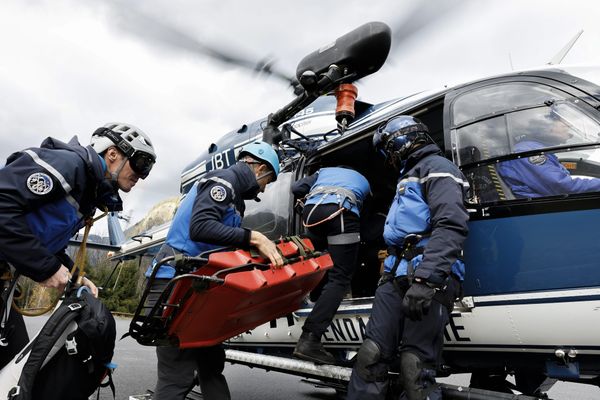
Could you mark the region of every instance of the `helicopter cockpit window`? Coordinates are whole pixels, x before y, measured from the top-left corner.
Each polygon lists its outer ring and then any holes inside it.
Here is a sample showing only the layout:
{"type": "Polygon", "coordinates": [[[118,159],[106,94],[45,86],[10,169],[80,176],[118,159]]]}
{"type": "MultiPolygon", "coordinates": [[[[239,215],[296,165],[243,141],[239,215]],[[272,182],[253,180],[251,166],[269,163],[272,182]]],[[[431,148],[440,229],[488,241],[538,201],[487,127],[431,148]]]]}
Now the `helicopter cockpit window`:
{"type": "Polygon", "coordinates": [[[546,197],[588,192],[600,192],[600,124],[578,106],[564,100],[536,106],[525,107],[517,111],[509,112],[460,127],[453,132],[455,157],[471,184],[472,188],[470,201],[475,204],[522,198],[546,197]]]}
{"type": "Polygon", "coordinates": [[[558,90],[550,87],[532,83],[513,83],[490,86],[466,93],[456,100],[453,105],[453,124],[458,125],[478,119],[484,116],[490,116],[527,106],[538,104],[542,104],[550,100],[554,101],[566,99],[564,94],[558,90]]]}
{"type": "Polygon", "coordinates": [[[277,181],[267,185],[264,193],[259,194],[260,202],[250,200],[245,202],[246,206],[245,215],[243,220],[242,227],[258,231],[262,233],[272,240],[278,239],[282,236],[287,236],[289,215],[289,208],[291,200],[291,192],[290,188],[292,179],[292,172],[283,172],[279,174],[277,181]]]}

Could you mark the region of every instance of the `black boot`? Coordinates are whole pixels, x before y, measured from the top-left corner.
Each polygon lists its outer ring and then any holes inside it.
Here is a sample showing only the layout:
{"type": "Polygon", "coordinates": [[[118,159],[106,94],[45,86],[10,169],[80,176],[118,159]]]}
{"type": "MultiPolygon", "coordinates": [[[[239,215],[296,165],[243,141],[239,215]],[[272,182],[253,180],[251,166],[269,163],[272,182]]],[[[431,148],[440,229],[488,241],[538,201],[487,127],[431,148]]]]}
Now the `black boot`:
{"type": "Polygon", "coordinates": [[[324,348],[319,337],[311,332],[303,332],[293,352],[294,357],[313,362],[317,364],[336,364],[336,360],[334,356],[326,350],[324,348]]]}

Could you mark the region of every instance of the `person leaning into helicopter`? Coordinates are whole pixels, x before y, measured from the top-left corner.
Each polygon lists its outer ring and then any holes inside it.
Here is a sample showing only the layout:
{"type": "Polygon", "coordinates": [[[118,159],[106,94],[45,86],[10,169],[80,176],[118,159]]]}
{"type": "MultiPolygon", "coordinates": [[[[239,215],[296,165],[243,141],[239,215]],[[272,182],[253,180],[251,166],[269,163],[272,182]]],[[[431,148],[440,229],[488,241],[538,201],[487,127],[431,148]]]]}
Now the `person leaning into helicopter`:
{"type": "MultiPolygon", "coordinates": [[[[283,260],[274,243],[261,233],[240,227],[245,209],[244,200],[255,199],[259,192],[263,192],[268,184],[276,180],[280,170],[278,155],[270,144],[260,141],[247,144],[242,148],[238,157],[238,162],[229,168],[210,171],[193,186],[178,208],[164,243],[145,275],[150,276],[153,268],[161,258],[182,253],[189,256],[196,256],[204,252],[218,247],[233,246],[244,248],[254,247],[276,267],[283,266],[283,260]]],[[[157,381],[153,400],[171,400],[184,399],[194,386],[194,370],[198,371],[198,377],[203,397],[210,400],[219,399],[230,399],[230,393],[224,374],[225,352],[221,345],[194,349],[180,349],[176,347],[157,347],[157,381]]],[[[159,268],[153,288],[158,288],[177,274],[175,267],[165,264],[159,268]]]]}
{"type": "MultiPolygon", "coordinates": [[[[588,192],[600,191],[600,178],[574,178],[553,153],[545,152],[542,154],[505,161],[498,165],[498,172],[508,185],[515,197],[520,198],[529,198],[588,192]]],[[[572,138],[573,134],[569,126],[552,110],[550,113],[545,115],[548,124],[546,129],[535,129],[530,133],[521,136],[514,147],[513,153],[524,152],[562,145],[572,138]]]]}
{"type": "Polygon", "coordinates": [[[331,168],[322,168],[314,174],[297,181],[291,188],[295,198],[306,198],[302,213],[303,224],[312,236],[327,242],[328,250],[335,266],[327,274],[327,283],[306,320],[303,326],[301,335],[293,353],[295,357],[322,364],[335,364],[335,357],[322,346],[321,337],[330,324],[344,296],[350,288],[353,275],[356,269],[360,242],[360,211],[366,198],[370,193],[370,185],[366,178],[357,171],[344,167],[335,167],[331,168]]]}
{"type": "Polygon", "coordinates": [[[428,128],[416,118],[409,116],[397,116],[379,128],[373,139],[374,148],[385,155],[387,160],[400,174],[397,191],[386,218],[384,233],[389,255],[384,262],[384,273],[375,294],[372,311],[366,330],[366,337],[357,355],[348,389],[348,400],[385,399],[388,388],[388,373],[391,363],[399,357],[400,365],[400,380],[407,399],[441,399],[441,391],[435,380],[436,369],[439,365],[445,329],[454,300],[459,296],[465,267],[460,259],[463,243],[467,235],[468,214],[463,204],[468,186],[467,180],[456,166],[442,155],[441,151],[428,134],[428,128]]]}
{"type": "MultiPolygon", "coordinates": [[[[50,137],[44,140],[39,148],[29,148],[9,156],[5,166],[0,171],[0,271],[2,278],[2,320],[0,356],[0,368],[4,367],[29,340],[22,316],[16,312],[11,312],[9,283],[19,275],[24,275],[46,287],[63,290],[70,279],[73,262],[65,252],[70,238],[85,225],[86,219],[93,217],[96,207],[113,211],[122,210],[122,204],[117,190],[129,192],[139,180],[147,177],[156,159],[154,148],[146,134],[131,125],[120,123],[109,123],[95,131],[91,138],[91,146],[82,147],[75,136],[67,144],[50,137]]],[[[97,288],[90,280],[84,277],[83,284],[88,287],[93,295],[97,296],[97,288]]]]}

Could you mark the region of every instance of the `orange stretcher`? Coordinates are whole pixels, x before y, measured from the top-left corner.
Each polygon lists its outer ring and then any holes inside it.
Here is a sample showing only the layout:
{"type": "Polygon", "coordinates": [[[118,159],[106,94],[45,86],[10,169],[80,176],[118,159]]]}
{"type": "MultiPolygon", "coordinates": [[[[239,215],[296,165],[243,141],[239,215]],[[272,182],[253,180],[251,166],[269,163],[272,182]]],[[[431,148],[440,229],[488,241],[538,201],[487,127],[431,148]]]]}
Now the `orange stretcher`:
{"type": "Polygon", "coordinates": [[[262,324],[290,313],[298,309],[309,292],[315,288],[329,268],[333,265],[329,254],[316,251],[308,238],[289,237],[275,242],[286,262],[282,268],[274,269],[259,255],[243,250],[222,250],[205,253],[198,257],[175,256],[165,258],[158,263],[149,281],[130,326],[129,334],[140,343],[146,345],[176,344],[181,348],[191,348],[215,345],[238,334],[248,331],[262,324]],[[200,265],[191,272],[176,276],[161,290],[156,290],[153,281],[159,265],[174,260],[188,269],[195,264],[200,265]],[[147,299],[158,296],[153,305],[147,299]]]}

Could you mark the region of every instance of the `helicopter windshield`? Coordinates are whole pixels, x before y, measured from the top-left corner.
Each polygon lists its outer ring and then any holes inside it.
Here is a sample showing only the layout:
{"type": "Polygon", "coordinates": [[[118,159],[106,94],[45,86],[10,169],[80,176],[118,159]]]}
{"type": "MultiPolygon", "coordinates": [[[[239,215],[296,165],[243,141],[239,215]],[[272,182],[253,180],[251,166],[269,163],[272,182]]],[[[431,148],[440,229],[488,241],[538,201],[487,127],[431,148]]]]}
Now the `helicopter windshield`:
{"type": "Polygon", "coordinates": [[[476,161],[535,150],[521,144],[525,142],[538,142],[536,149],[545,149],[584,145],[593,145],[600,142],[600,125],[578,109],[568,103],[559,103],[548,107],[539,107],[513,112],[466,126],[457,130],[457,139],[459,146],[459,164],[462,165],[476,161]],[[473,160],[473,154],[468,154],[475,147],[480,153],[477,160],[473,160]]]}
{"type": "Polygon", "coordinates": [[[524,82],[499,85],[495,85],[476,90],[468,93],[458,98],[453,105],[453,121],[455,125],[460,125],[472,122],[483,117],[497,115],[498,113],[507,112],[518,108],[536,105],[541,105],[549,101],[565,100],[565,94],[551,87],[524,82]]]}
{"type": "Polygon", "coordinates": [[[553,88],[527,83],[516,83],[489,87],[469,93],[458,99],[453,105],[455,128],[452,136],[455,152],[454,157],[472,183],[473,190],[471,202],[475,203],[522,198],[544,197],[587,192],[600,192],[600,137],[600,123],[590,116],[584,105],[553,88]],[[551,177],[556,181],[543,182],[551,177]],[[538,185],[545,188],[530,189],[538,185]]]}

